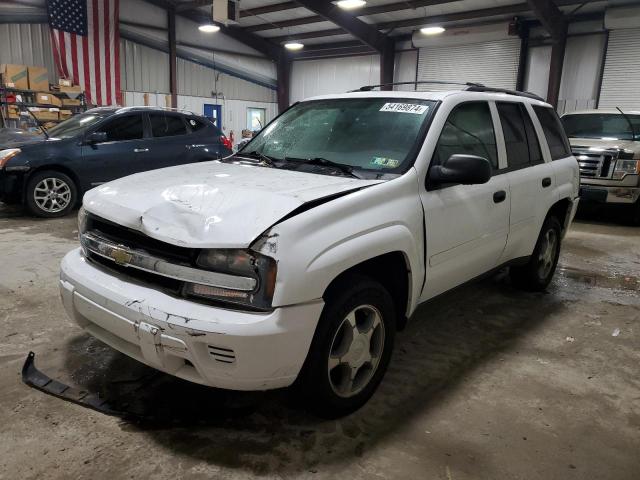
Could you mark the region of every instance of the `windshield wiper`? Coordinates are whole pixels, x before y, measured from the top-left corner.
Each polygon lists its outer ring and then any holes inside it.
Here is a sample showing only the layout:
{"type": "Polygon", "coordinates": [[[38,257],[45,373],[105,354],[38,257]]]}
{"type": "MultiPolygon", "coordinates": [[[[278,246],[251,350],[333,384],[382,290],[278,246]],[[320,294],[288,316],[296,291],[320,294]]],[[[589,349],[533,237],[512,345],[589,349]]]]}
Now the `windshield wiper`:
{"type": "Polygon", "coordinates": [[[278,167],[275,163],[273,158],[256,151],[246,153],[240,152],[234,156],[237,156],[260,160],[260,162],[266,165],[271,167],[278,168],[278,167]]]}
{"type": "Polygon", "coordinates": [[[354,167],[346,164],[343,164],[326,159],[327,158],[318,157],[307,159],[289,157],[285,157],[284,160],[287,162],[297,162],[301,163],[305,165],[317,165],[335,169],[340,171],[345,174],[354,178],[361,178],[360,176],[354,173],[354,167]]]}

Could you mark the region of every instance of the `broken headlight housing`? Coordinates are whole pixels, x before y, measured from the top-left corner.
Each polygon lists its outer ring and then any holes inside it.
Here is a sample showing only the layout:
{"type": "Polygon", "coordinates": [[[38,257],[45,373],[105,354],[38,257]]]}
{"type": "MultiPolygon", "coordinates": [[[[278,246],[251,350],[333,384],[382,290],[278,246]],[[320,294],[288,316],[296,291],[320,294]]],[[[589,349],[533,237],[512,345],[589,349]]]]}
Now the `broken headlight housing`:
{"type": "Polygon", "coordinates": [[[259,310],[266,310],[270,309],[276,282],[277,264],[274,259],[251,250],[233,249],[215,249],[213,250],[203,250],[197,258],[196,263],[198,267],[211,271],[248,278],[255,279],[255,287],[250,290],[244,290],[190,283],[185,284],[184,291],[186,295],[215,301],[240,305],[259,310]]]}
{"type": "Polygon", "coordinates": [[[640,174],[640,160],[622,159],[617,159],[615,167],[612,177],[614,179],[620,179],[624,178],[628,174],[640,174]]]}

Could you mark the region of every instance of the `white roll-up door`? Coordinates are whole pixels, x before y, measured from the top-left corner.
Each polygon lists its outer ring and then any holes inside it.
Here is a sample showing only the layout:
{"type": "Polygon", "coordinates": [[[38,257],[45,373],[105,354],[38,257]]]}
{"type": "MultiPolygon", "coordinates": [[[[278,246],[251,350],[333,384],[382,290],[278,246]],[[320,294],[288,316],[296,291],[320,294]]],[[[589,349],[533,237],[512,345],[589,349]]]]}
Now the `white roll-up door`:
{"type": "Polygon", "coordinates": [[[624,109],[640,109],[640,29],[622,29],[610,31],[598,108],[613,108],[617,106],[624,109]]]}
{"type": "MultiPolygon", "coordinates": [[[[515,89],[516,85],[520,53],[520,40],[516,38],[506,39],[459,45],[425,47],[419,49],[418,80],[431,81],[477,82],[488,86],[500,88],[515,89]]],[[[418,90],[446,90],[452,87],[432,85],[418,85],[418,90]]]]}

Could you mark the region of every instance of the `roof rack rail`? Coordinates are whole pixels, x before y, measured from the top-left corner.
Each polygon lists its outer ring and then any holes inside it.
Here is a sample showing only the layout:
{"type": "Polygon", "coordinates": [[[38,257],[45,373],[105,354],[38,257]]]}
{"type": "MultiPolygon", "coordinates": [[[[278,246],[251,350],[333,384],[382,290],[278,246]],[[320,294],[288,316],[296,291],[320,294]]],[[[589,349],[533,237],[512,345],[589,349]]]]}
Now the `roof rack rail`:
{"type": "Polygon", "coordinates": [[[376,88],[403,85],[431,84],[446,85],[454,85],[461,86],[482,88],[486,88],[483,84],[471,82],[463,82],[441,81],[410,81],[406,82],[395,82],[376,85],[371,85],[363,86],[358,89],[349,91],[348,93],[357,92],[371,91],[376,88]]]}
{"type": "Polygon", "coordinates": [[[467,86],[466,91],[478,92],[497,93],[501,93],[518,96],[529,98],[546,102],[546,100],[534,93],[507,89],[491,87],[471,85],[473,86],[467,86]]]}
{"type": "Polygon", "coordinates": [[[152,106],[129,106],[118,108],[115,113],[121,113],[129,111],[138,109],[142,110],[147,109],[171,111],[185,113],[195,115],[194,113],[190,111],[185,109],[169,107],[156,106],[152,106]]]}

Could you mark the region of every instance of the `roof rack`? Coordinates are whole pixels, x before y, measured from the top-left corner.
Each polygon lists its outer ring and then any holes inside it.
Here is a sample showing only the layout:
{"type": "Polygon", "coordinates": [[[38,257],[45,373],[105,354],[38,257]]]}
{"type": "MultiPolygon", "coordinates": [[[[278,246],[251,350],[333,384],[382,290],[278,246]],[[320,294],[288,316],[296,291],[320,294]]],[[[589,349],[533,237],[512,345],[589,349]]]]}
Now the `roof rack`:
{"type": "Polygon", "coordinates": [[[349,93],[356,92],[371,91],[376,88],[403,85],[431,84],[446,85],[453,85],[471,87],[486,88],[483,84],[471,82],[463,82],[441,81],[412,81],[410,82],[395,82],[376,85],[371,85],[363,86],[358,89],[349,91],[349,93]]]}
{"type": "Polygon", "coordinates": [[[464,90],[474,92],[501,93],[529,98],[545,102],[546,100],[539,96],[533,93],[514,90],[491,87],[488,87],[482,84],[474,82],[463,82],[441,81],[414,81],[412,82],[396,82],[377,85],[369,85],[358,88],[360,89],[348,91],[349,93],[356,92],[362,92],[371,91],[376,88],[397,86],[402,85],[432,84],[441,85],[454,85],[466,87],[464,90]]]}
{"type": "Polygon", "coordinates": [[[188,110],[184,109],[168,107],[154,106],[129,106],[125,107],[117,108],[116,113],[121,113],[133,110],[143,110],[147,109],[152,110],[161,110],[178,112],[190,114],[195,115],[194,113],[188,110]]]}
{"type": "Polygon", "coordinates": [[[546,100],[536,94],[530,92],[526,92],[514,90],[482,86],[470,86],[465,89],[466,91],[479,92],[497,93],[501,93],[523,97],[529,98],[546,102],[546,100]]]}

